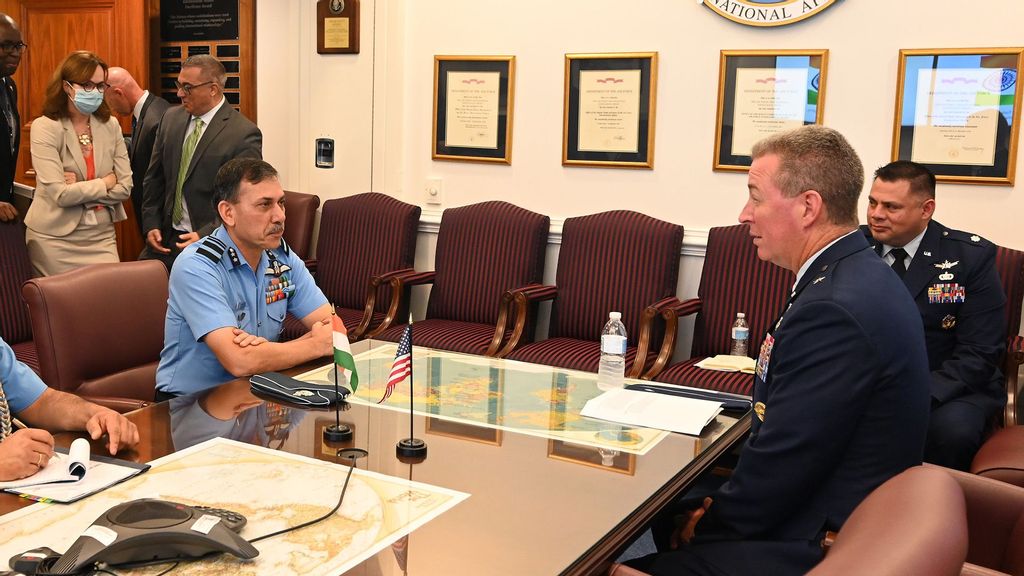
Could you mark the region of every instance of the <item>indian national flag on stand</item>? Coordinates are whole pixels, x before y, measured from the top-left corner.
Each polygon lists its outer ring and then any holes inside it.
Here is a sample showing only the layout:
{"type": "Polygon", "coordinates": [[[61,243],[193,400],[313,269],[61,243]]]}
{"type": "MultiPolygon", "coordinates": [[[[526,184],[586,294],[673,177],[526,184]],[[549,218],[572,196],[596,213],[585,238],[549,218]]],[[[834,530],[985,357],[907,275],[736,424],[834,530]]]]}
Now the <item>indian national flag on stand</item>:
{"type": "Polygon", "coordinates": [[[341,318],[334,314],[332,317],[334,360],[340,372],[347,376],[351,392],[355,392],[358,385],[358,377],[355,364],[347,334],[347,330],[341,318]]]}

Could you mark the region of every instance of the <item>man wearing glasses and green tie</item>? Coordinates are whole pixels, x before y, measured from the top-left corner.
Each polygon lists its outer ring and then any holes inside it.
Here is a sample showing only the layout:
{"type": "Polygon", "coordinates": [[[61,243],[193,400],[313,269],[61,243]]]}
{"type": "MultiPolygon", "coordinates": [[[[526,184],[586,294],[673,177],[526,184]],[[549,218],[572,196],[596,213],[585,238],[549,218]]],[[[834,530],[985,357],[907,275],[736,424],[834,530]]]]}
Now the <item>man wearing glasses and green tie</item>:
{"type": "Polygon", "coordinates": [[[235,110],[224,98],[226,72],[222,63],[208,54],[188,57],[183,63],[176,84],[181,105],[168,110],[158,130],[151,160],[144,180],[142,226],[147,244],[139,259],[159,259],[170,269],[175,257],[185,247],[211,232],[216,226],[216,215],[212,204],[213,182],[220,167],[232,158],[247,157],[262,158],[262,136],[258,127],[235,110]]]}
{"type": "Polygon", "coordinates": [[[22,41],[22,35],[18,26],[12,18],[6,14],[0,13],[0,221],[5,222],[13,220],[17,217],[18,213],[12,203],[13,185],[20,143],[20,119],[17,106],[17,89],[12,76],[17,69],[27,45],[22,41]]]}

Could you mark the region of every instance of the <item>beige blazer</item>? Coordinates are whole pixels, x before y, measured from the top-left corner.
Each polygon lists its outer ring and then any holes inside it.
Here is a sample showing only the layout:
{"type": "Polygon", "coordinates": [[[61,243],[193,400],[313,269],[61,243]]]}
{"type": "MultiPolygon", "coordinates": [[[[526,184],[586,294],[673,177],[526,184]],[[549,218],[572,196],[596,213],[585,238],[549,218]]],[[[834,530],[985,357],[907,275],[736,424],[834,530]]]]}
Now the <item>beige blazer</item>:
{"type": "Polygon", "coordinates": [[[122,202],[129,198],[132,185],[130,163],[120,126],[113,116],[106,123],[93,116],[91,123],[93,142],[93,153],[97,179],[85,180],[87,168],[78,139],[70,119],[53,120],[42,115],[31,123],[31,149],[32,163],[36,173],[36,187],[32,203],[25,217],[25,225],[34,231],[54,236],[66,236],[75,230],[87,206],[106,205],[113,209],[113,221],[121,221],[127,218],[122,202]],[[102,177],[112,172],[116,175],[117,184],[107,191],[102,177]],[[69,185],[65,184],[64,171],[75,173],[78,181],[69,185]]]}

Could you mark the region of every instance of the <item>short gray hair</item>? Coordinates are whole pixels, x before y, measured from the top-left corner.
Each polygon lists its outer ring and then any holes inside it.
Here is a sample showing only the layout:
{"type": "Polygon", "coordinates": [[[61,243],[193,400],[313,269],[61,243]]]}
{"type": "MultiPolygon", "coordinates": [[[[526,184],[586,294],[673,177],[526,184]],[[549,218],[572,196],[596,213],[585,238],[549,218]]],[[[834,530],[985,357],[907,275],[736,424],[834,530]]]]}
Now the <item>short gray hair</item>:
{"type": "Polygon", "coordinates": [[[841,134],[833,129],[817,125],[808,125],[797,129],[772,135],[756,143],[752,150],[752,158],[773,154],[780,157],[780,167],[774,181],[785,197],[792,197],[808,190],[815,190],[821,196],[830,222],[837,225],[857,225],[859,221],[857,214],[857,203],[864,184],[864,171],[862,163],[853,148],[841,134]]]}
{"type": "Polygon", "coordinates": [[[205,77],[214,81],[223,89],[226,83],[226,70],[223,64],[219,60],[208,54],[191,55],[182,63],[182,67],[193,67],[201,69],[205,77]]]}

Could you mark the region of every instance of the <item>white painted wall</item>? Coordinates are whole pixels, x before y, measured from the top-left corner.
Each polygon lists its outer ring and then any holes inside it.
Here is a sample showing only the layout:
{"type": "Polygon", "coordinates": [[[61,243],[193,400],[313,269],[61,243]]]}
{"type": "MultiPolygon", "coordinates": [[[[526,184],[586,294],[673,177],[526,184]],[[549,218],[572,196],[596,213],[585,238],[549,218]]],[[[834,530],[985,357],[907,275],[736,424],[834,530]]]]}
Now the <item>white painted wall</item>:
{"type": "MultiPolygon", "coordinates": [[[[315,2],[311,0],[257,0],[259,123],[265,134],[265,157],[283,170],[286,187],[334,198],[373,189],[421,205],[426,178],[443,179],[443,208],[500,198],[556,219],[617,208],[629,208],[684,225],[695,256],[683,258],[680,297],[693,296],[700,270],[699,248],[706,228],[733,223],[745,197],[745,175],[711,171],[720,49],[828,48],[830,53],[824,122],[845,134],[860,153],[868,171],[889,160],[899,48],[988,47],[1023,45],[1024,1],[997,0],[975,5],[956,0],[844,0],[810,20],[786,27],[769,29],[745,27],[721,18],[695,0],[644,0],[630,4],[614,0],[519,1],[477,0],[363,0],[360,55],[317,55],[315,48],[315,2]],[[565,52],[659,51],[655,168],[651,170],[563,167],[560,163],[565,52]],[[511,54],[517,57],[512,166],[431,161],[430,152],[434,54],[511,54]],[[313,168],[314,138],[329,136],[337,141],[337,166],[332,171],[313,168]]],[[[937,219],[950,226],[976,232],[1000,244],[1024,249],[1018,214],[1024,213],[1024,198],[1016,186],[939,185],[937,219]]],[[[432,263],[432,238],[418,250],[417,267],[428,270],[432,263]]],[[[1024,164],[1018,153],[1017,164],[1024,180],[1024,164]]],[[[553,256],[547,274],[553,277],[553,256]]],[[[426,211],[428,221],[438,213],[426,211]]]]}

